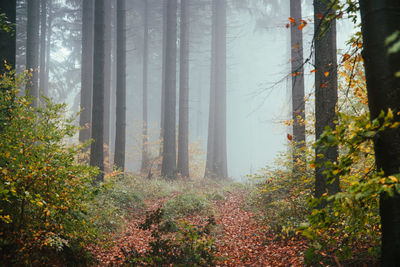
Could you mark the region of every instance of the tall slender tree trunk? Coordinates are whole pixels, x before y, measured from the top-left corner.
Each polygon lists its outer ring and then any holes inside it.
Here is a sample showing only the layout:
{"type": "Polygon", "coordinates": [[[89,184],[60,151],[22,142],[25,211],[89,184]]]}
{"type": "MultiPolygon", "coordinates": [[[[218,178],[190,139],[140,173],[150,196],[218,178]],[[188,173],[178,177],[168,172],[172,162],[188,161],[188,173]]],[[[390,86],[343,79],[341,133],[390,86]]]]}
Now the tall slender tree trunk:
{"type": "Polygon", "coordinates": [[[184,177],[189,177],[189,106],[189,37],[190,30],[189,25],[189,0],[181,0],[180,40],[180,75],[179,108],[179,124],[178,157],[177,171],[184,177]]]}
{"type": "Polygon", "coordinates": [[[161,104],[160,125],[160,141],[161,139],[159,155],[162,156],[163,144],[163,138],[164,120],[164,116],[165,94],[165,86],[166,60],[166,56],[167,24],[167,0],[162,0],[162,13],[163,11],[162,17],[163,15],[162,22],[162,75],[161,80],[162,78],[161,87],[161,104]]]}
{"type": "MultiPolygon", "coordinates": [[[[382,111],[388,112],[389,107],[393,112],[395,121],[400,121],[399,110],[400,112],[400,77],[395,73],[400,71],[400,52],[388,54],[388,45],[385,44],[387,37],[399,30],[400,20],[400,2],[397,0],[383,0],[379,1],[365,0],[359,0],[360,7],[363,42],[363,54],[365,68],[369,105],[371,120],[376,119],[382,111]]],[[[384,192],[380,194],[380,211],[382,230],[381,266],[398,266],[400,259],[400,193],[395,191],[392,196],[384,192]]],[[[390,128],[377,135],[374,141],[376,163],[378,168],[383,170],[385,176],[393,175],[399,173],[400,165],[400,128],[390,128]]]]}
{"type": "MultiPolygon", "coordinates": [[[[332,20],[329,27],[325,32],[321,32],[321,15],[333,12],[332,5],[332,1],[318,0],[314,0],[315,42],[315,66],[316,70],[315,75],[315,132],[317,140],[324,131],[327,125],[333,130],[336,126],[334,122],[337,118],[336,113],[336,106],[338,98],[337,91],[337,60],[336,37],[336,21],[332,20]]],[[[316,149],[316,169],[315,196],[319,198],[326,192],[331,195],[340,191],[339,183],[339,179],[336,177],[332,183],[327,181],[327,176],[323,172],[327,169],[323,166],[325,162],[336,162],[338,157],[338,146],[331,146],[323,151],[319,148],[316,149]],[[325,155],[322,157],[318,156],[321,154],[325,155]]]]}
{"type": "Polygon", "coordinates": [[[177,18],[177,0],[167,0],[167,25],[166,48],[165,77],[164,84],[165,82],[165,92],[164,115],[163,142],[162,176],[173,178],[176,171],[176,58],[177,18]]]}
{"type": "Polygon", "coordinates": [[[111,86],[111,45],[112,41],[111,26],[111,16],[112,8],[111,1],[107,0],[105,3],[105,45],[104,43],[105,51],[105,62],[104,85],[104,131],[104,154],[106,171],[109,172],[110,170],[110,124],[111,86]]]}
{"type": "Polygon", "coordinates": [[[116,12],[117,8],[117,2],[112,2],[113,7],[112,18],[112,33],[111,62],[111,100],[110,107],[111,105],[110,112],[110,165],[111,163],[110,169],[114,169],[113,165],[115,153],[115,131],[112,127],[116,125],[116,87],[117,71],[116,66],[117,36],[117,16],[116,12]]]}
{"type": "Polygon", "coordinates": [[[93,42],[94,34],[94,0],[86,0],[82,2],[82,49],[81,72],[81,95],[80,106],[81,110],[80,117],[80,125],[81,129],[79,133],[79,142],[85,142],[89,140],[91,136],[91,124],[92,102],[93,80],[93,52],[94,40],[93,42]]]}
{"type": "Polygon", "coordinates": [[[26,88],[27,94],[33,98],[32,106],[37,107],[39,103],[38,73],[39,61],[39,29],[40,19],[39,21],[40,13],[40,0],[29,0],[27,7],[28,12],[27,29],[27,35],[26,58],[26,64],[27,70],[31,73],[27,83],[26,88]]]}
{"type": "Polygon", "coordinates": [[[96,178],[96,182],[102,182],[104,179],[104,105],[104,95],[105,87],[104,83],[105,65],[105,7],[104,0],[96,0],[95,3],[94,32],[94,46],[93,69],[93,94],[92,123],[92,137],[93,141],[91,144],[90,161],[90,165],[98,167],[100,171],[96,178]]]}
{"type": "Polygon", "coordinates": [[[125,30],[126,20],[126,15],[125,0],[117,0],[117,73],[117,81],[116,104],[116,128],[115,148],[114,165],[118,168],[124,171],[125,167],[125,156],[126,130],[126,34],[125,30]]]}
{"type": "Polygon", "coordinates": [[[213,112],[213,129],[210,129],[211,118],[209,121],[209,139],[207,155],[206,171],[206,175],[217,178],[224,178],[228,177],[227,166],[226,129],[226,0],[213,0],[213,7],[213,33],[212,48],[216,52],[212,52],[212,61],[211,72],[210,111],[210,115],[211,117],[213,112]]]}
{"type": "MultiPolygon", "coordinates": [[[[292,82],[292,107],[293,129],[293,139],[296,143],[296,147],[300,148],[305,145],[305,125],[303,121],[305,118],[304,84],[303,52],[303,41],[302,30],[297,29],[302,18],[301,4],[301,0],[290,0],[290,16],[295,19],[296,23],[291,25],[291,60],[292,82]]],[[[295,155],[294,160],[297,159],[295,155]]]]}
{"type": "MultiPolygon", "coordinates": [[[[6,68],[4,63],[6,62],[11,68],[15,70],[16,62],[16,29],[14,26],[12,32],[8,32],[0,28],[0,74],[7,72],[7,68],[6,68]]],[[[0,3],[0,13],[5,13],[7,20],[15,25],[16,25],[16,0],[2,0],[0,3]]]]}
{"type": "Polygon", "coordinates": [[[44,92],[46,96],[49,96],[49,73],[50,69],[51,53],[51,46],[52,26],[52,22],[53,18],[52,9],[52,0],[47,3],[48,14],[47,25],[47,31],[46,50],[46,55],[45,74],[45,83],[44,88],[45,86],[45,92],[44,92]]]}
{"type": "Polygon", "coordinates": [[[42,0],[40,1],[41,7],[41,20],[40,25],[41,23],[40,42],[40,84],[39,88],[43,96],[47,96],[48,94],[46,86],[46,46],[47,24],[47,0],[42,0]]]}
{"type": "Polygon", "coordinates": [[[149,14],[148,1],[144,0],[143,25],[144,32],[143,41],[143,61],[142,84],[142,154],[141,169],[142,173],[147,171],[149,158],[148,157],[148,51],[149,39],[148,41],[149,35],[149,14]]]}

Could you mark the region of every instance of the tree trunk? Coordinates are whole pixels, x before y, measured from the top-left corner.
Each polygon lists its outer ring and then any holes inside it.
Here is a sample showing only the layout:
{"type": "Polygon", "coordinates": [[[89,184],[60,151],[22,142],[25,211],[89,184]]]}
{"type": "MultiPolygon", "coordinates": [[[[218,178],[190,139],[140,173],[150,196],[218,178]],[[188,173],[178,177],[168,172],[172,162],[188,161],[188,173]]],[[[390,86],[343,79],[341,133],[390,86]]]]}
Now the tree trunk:
{"type": "MultiPolygon", "coordinates": [[[[291,25],[291,61],[292,83],[292,107],[293,129],[293,139],[298,149],[305,145],[305,125],[303,121],[305,118],[304,84],[303,52],[303,41],[302,30],[297,29],[302,18],[301,1],[297,0],[290,0],[290,16],[295,19],[296,23],[291,25]]],[[[297,156],[294,156],[294,160],[296,160],[297,156]]]]}
{"type": "Polygon", "coordinates": [[[142,84],[142,151],[141,172],[144,173],[147,171],[149,158],[148,157],[148,49],[149,41],[148,43],[149,33],[149,14],[148,1],[144,0],[143,25],[144,32],[143,45],[143,61],[142,84]]]}
{"type": "MultiPolygon", "coordinates": [[[[364,0],[359,0],[360,6],[362,26],[363,45],[363,54],[366,76],[368,96],[368,101],[370,110],[371,120],[377,118],[381,111],[387,112],[389,108],[393,111],[395,121],[400,121],[398,113],[400,110],[400,78],[394,74],[400,70],[400,52],[388,54],[388,47],[385,43],[386,38],[395,32],[399,30],[400,20],[400,2],[397,0],[384,0],[380,1],[364,0]]],[[[381,251],[382,257],[381,266],[397,266],[400,261],[400,194],[396,191],[394,196],[390,196],[386,193],[382,193],[380,197],[380,212],[382,228],[382,247],[381,251]]],[[[376,162],[378,169],[383,169],[385,176],[387,176],[399,173],[400,163],[400,128],[388,129],[378,135],[374,141],[376,162]]]]}
{"type": "Polygon", "coordinates": [[[39,21],[40,13],[40,0],[28,0],[27,11],[28,15],[27,26],[27,35],[26,58],[26,69],[30,72],[30,76],[27,82],[26,87],[27,95],[32,96],[32,106],[37,107],[39,103],[38,73],[37,71],[39,62],[39,29],[40,19],[39,21]]]}
{"type": "Polygon", "coordinates": [[[216,58],[215,53],[216,55],[216,29],[215,31],[216,23],[215,21],[216,17],[216,3],[214,0],[212,3],[212,19],[211,48],[210,79],[210,89],[209,112],[208,129],[207,152],[205,173],[205,177],[214,178],[215,172],[215,166],[214,143],[215,133],[214,129],[215,111],[215,72],[216,68],[215,62],[216,58]]]}
{"type": "Polygon", "coordinates": [[[179,103],[179,130],[178,153],[178,163],[177,168],[182,177],[189,177],[189,153],[188,149],[189,143],[189,35],[190,31],[189,24],[189,0],[181,0],[180,43],[180,80],[179,103]]]}
{"type": "Polygon", "coordinates": [[[104,152],[103,148],[104,144],[104,95],[105,87],[104,83],[105,65],[105,8],[104,0],[96,0],[95,3],[94,32],[94,47],[93,70],[93,92],[92,125],[92,137],[93,141],[91,144],[90,161],[90,165],[98,167],[100,171],[96,178],[96,182],[102,182],[104,179],[104,152]]]}
{"type": "Polygon", "coordinates": [[[111,100],[110,102],[111,94],[111,35],[111,16],[112,8],[111,1],[105,1],[105,45],[104,43],[105,55],[104,92],[104,153],[106,172],[110,172],[110,152],[109,148],[110,144],[110,108],[111,100]]]}
{"type": "Polygon", "coordinates": [[[126,33],[125,29],[126,21],[126,15],[125,0],[117,0],[117,73],[117,82],[116,105],[116,129],[114,165],[122,171],[126,170],[125,169],[125,156],[126,130],[126,33]]]}
{"type": "Polygon", "coordinates": [[[228,178],[227,167],[226,134],[226,0],[213,0],[213,25],[212,50],[211,71],[210,107],[209,122],[209,135],[207,152],[206,175],[207,176],[218,178],[228,178]]]}
{"type": "Polygon", "coordinates": [[[167,21],[167,0],[162,0],[163,23],[162,28],[162,70],[161,97],[161,105],[160,126],[160,141],[161,139],[160,148],[160,156],[162,155],[163,145],[163,138],[164,120],[164,116],[165,94],[165,85],[166,53],[166,49],[167,21]]]}
{"type": "MultiPolygon", "coordinates": [[[[337,62],[336,39],[336,24],[335,19],[331,21],[329,29],[322,33],[321,30],[321,21],[320,16],[334,11],[331,7],[333,2],[322,0],[314,0],[315,42],[315,66],[316,70],[315,75],[315,129],[316,139],[318,139],[324,131],[327,125],[333,130],[336,126],[334,122],[337,119],[335,110],[338,98],[337,91],[337,62]]],[[[339,179],[336,177],[332,183],[328,182],[325,174],[323,172],[327,169],[323,166],[325,162],[336,162],[338,157],[338,146],[331,146],[323,151],[319,148],[316,149],[316,169],[315,196],[319,199],[326,191],[330,196],[340,191],[339,183],[339,179]],[[321,154],[325,155],[322,157],[318,156],[321,154]]]]}
{"type": "MultiPolygon", "coordinates": [[[[0,74],[7,72],[4,63],[6,62],[11,68],[15,70],[16,60],[16,29],[14,26],[12,32],[8,32],[0,29],[0,74]]],[[[6,14],[7,20],[15,25],[16,23],[16,0],[2,0],[0,3],[0,12],[6,14]]]]}
{"type": "Polygon", "coordinates": [[[51,46],[52,26],[52,22],[53,18],[52,9],[52,1],[47,2],[48,14],[47,31],[47,35],[46,54],[45,75],[45,95],[49,97],[49,72],[50,68],[51,52],[51,46]]]}
{"type": "Polygon", "coordinates": [[[48,94],[46,86],[46,39],[47,29],[46,31],[47,25],[47,0],[42,0],[40,1],[41,7],[41,20],[40,25],[41,23],[40,44],[40,85],[39,87],[42,95],[44,96],[48,96],[48,94]]]}
{"type": "Polygon", "coordinates": [[[162,171],[162,176],[173,178],[176,171],[176,52],[177,22],[177,0],[167,0],[167,24],[166,47],[165,78],[164,82],[165,86],[164,120],[163,137],[163,148],[162,171]]]}
{"type": "Polygon", "coordinates": [[[82,15],[82,50],[81,73],[81,95],[80,106],[81,110],[80,117],[80,127],[82,127],[79,133],[79,142],[85,142],[89,140],[91,136],[91,125],[92,101],[93,79],[93,50],[94,40],[93,42],[94,34],[94,0],[83,0],[82,15]]]}

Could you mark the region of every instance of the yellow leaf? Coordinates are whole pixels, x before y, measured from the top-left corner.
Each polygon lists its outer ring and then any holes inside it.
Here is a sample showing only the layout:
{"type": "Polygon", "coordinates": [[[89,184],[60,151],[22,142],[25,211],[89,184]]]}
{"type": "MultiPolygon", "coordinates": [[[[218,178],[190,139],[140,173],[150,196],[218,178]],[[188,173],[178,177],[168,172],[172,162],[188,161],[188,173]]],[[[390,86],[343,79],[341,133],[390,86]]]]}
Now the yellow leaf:
{"type": "Polygon", "coordinates": [[[325,77],[328,77],[329,76],[329,72],[324,72],[325,77]]]}
{"type": "Polygon", "coordinates": [[[298,48],[299,44],[297,43],[293,46],[293,50],[294,49],[298,48]]]}
{"type": "Polygon", "coordinates": [[[400,122],[396,122],[392,124],[390,128],[397,128],[400,124],[400,122]]]}
{"type": "Polygon", "coordinates": [[[388,178],[392,181],[396,183],[398,182],[398,178],[397,178],[394,176],[389,176],[388,178]]]}

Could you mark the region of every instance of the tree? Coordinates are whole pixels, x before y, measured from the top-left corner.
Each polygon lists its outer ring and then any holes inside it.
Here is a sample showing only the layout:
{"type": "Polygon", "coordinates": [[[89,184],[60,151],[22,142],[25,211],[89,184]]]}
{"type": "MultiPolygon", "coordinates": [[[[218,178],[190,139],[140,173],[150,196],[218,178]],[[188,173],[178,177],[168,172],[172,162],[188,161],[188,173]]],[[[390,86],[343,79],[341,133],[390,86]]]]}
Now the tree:
{"type": "Polygon", "coordinates": [[[144,172],[148,169],[148,161],[149,160],[148,155],[148,66],[149,32],[149,15],[148,0],[144,0],[143,25],[144,34],[143,39],[143,61],[142,84],[142,152],[141,171],[144,172]]]}
{"type": "Polygon", "coordinates": [[[117,0],[117,76],[116,109],[116,125],[115,144],[115,148],[114,165],[124,171],[125,163],[125,154],[126,132],[126,34],[125,30],[126,20],[126,15],[125,0],[117,0]]]}
{"type": "Polygon", "coordinates": [[[15,69],[16,61],[16,34],[14,26],[16,22],[16,0],[5,0],[0,2],[0,14],[4,14],[6,16],[0,18],[0,74],[7,72],[4,64],[5,62],[12,68],[10,69],[15,69]]]}
{"type": "Polygon", "coordinates": [[[188,150],[189,140],[189,35],[190,31],[189,24],[189,0],[181,0],[180,40],[180,77],[179,100],[179,121],[178,158],[177,171],[184,177],[189,177],[189,154],[188,150]]]}
{"type": "MultiPolygon", "coordinates": [[[[166,42],[167,36],[166,38],[167,32],[167,0],[162,0],[162,53],[162,78],[161,76],[162,81],[161,86],[161,105],[160,126],[160,139],[163,140],[163,135],[164,123],[164,115],[165,93],[165,82],[164,84],[165,79],[166,59],[166,42]]],[[[163,145],[163,141],[162,142],[160,146],[160,156],[162,155],[163,145]]]]}
{"type": "Polygon", "coordinates": [[[303,53],[303,39],[301,27],[302,14],[301,5],[301,1],[297,0],[290,0],[290,16],[296,21],[291,23],[290,31],[291,37],[291,61],[292,83],[292,108],[293,130],[293,139],[299,149],[305,142],[305,124],[301,121],[305,119],[304,83],[303,53]]]}
{"type": "Polygon", "coordinates": [[[112,44],[111,23],[112,1],[105,1],[105,42],[104,47],[105,51],[104,78],[104,140],[105,166],[107,166],[107,171],[109,170],[110,164],[110,118],[111,100],[110,102],[111,96],[111,48],[112,44]]]}
{"type": "Polygon", "coordinates": [[[211,76],[210,99],[209,129],[207,153],[206,172],[206,176],[222,178],[228,177],[227,168],[226,134],[226,0],[213,0],[213,9],[212,22],[213,26],[212,33],[211,76]]]}
{"type": "Polygon", "coordinates": [[[81,111],[80,116],[80,120],[79,124],[81,128],[79,132],[79,142],[85,142],[89,140],[91,135],[91,123],[92,101],[93,79],[93,50],[94,40],[93,42],[94,34],[94,0],[87,0],[82,2],[82,38],[81,83],[81,88],[80,105],[81,111]]]}
{"type": "Polygon", "coordinates": [[[32,104],[35,108],[39,103],[38,75],[37,71],[39,64],[39,57],[38,59],[39,51],[39,34],[40,0],[29,0],[27,7],[28,18],[27,25],[27,33],[26,56],[26,67],[29,72],[31,76],[28,80],[26,87],[27,94],[33,97],[33,101],[32,104]]]}
{"type": "Polygon", "coordinates": [[[163,151],[162,168],[161,172],[163,176],[172,178],[174,176],[176,169],[176,52],[177,22],[177,0],[167,0],[167,22],[166,45],[165,77],[163,82],[165,83],[165,93],[164,110],[163,145],[163,151]]]}
{"type": "Polygon", "coordinates": [[[90,165],[98,167],[100,171],[96,178],[98,182],[104,181],[104,152],[103,148],[104,144],[104,95],[105,87],[104,83],[105,61],[105,5],[104,0],[95,0],[94,27],[94,41],[93,74],[92,121],[92,129],[91,136],[93,140],[91,144],[90,159],[90,165]]]}
{"type": "MultiPolygon", "coordinates": [[[[386,40],[389,36],[399,31],[400,19],[400,2],[396,0],[372,1],[374,0],[359,0],[360,6],[363,43],[363,54],[366,77],[368,98],[371,120],[376,119],[382,111],[387,112],[390,108],[393,112],[395,121],[400,121],[399,113],[400,109],[400,76],[395,74],[400,70],[400,55],[399,51],[390,54],[386,40]]],[[[400,261],[400,194],[395,190],[393,195],[383,192],[380,196],[380,212],[382,228],[382,237],[381,262],[382,266],[397,266],[400,261]]],[[[400,163],[400,127],[387,129],[377,135],[374,141],[375,153],[377,168],[383,170],[385,176],[393,175],[399,173],[400,163]]]]}
{"type": "MultiPolygon", "coordinates": [[[[321,136],[327,126],[333,129],[335,128],[336,110],[335,112],[338,97],[337,92],[337,60],[336,37],[336,24],[335,19],[330,20],[328,25],[322,22],[329,13],[335,12],[332,7],[335,1],[314,0],[314,12],[315,30],[314,34],[315,48],[315,121],[315,134],[317,139],[321,136]]],[[[326,168],[324,166],[325,162],[336,162],[338,157],[338,146],[332,146],[322,151],[321,148],[316,147],[316,169],[315,192],[315,196],[319,198],[327,191],[331,195],[340,191],[339,180],[337,177],[332,181],[327,181],[327,177],[324,173],[326,168]]]]}
{"type": "Polygon", "coordinates": [[[48,96],[46,80],[46,48],[47,23],[47,0],[41,0],[40,3],[41,7],[40,28],[40,80],[40,84],[39,88],[41,92],[44,96],[48,96]]]}

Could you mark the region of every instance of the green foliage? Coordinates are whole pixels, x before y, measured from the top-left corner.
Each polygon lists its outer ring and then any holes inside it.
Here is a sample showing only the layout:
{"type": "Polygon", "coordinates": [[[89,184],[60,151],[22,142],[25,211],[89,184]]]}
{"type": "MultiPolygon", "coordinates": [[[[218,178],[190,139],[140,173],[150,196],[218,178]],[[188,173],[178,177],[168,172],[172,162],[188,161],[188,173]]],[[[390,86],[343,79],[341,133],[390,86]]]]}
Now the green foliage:
{"type": "Polygon", "coordinates": [[[249,177],[258,182],[256,189],[251,196],[252,204],[265,213],[265,221],[274,233],[286,238],[295,234],[299,226],[306,222],[306,217],[309,212],[309,208],[307,204],[307,199],[311,196],[313,185],[313,170],[306,162],[310,162],[311,151],[307,151],[306,147],[299,148],[294,144],[290,153],[284,154],[276,161],[276,168],[269,167],[262,170],[256,174],[249,177]],[[291,152],[293,152],[296,158],[294,161],[291,152]]]}
{"type": "MultiPolygon", "coordinates": [[[[4,31],[9,33],[13,35],[15,34],[15,24],[9,21],[5,13],[0,13],[0,31],[4,31]]],[[[1,64],[3,64],[2,62],[1,64]]]]}
{"type": "Polygon", "coordinates": [[[211,204],[208,199],[204,196],[196,192],[189,192],[180,194],[174,198],[169,199],[165,204],[165,215],[170,218],[174,218],[195,215],[207,215],[212,213],[211,204]]]}
{"type": "Polygon", "coordinates": [[[154,240],[150,242],[150,249],[146,252],[141,254],[133,248],[130,252],[124,251],[125,259],[124,266],[135,266],[139,265],[152,266],[216,266],[216,261],[214,239],[210,236],[212,229],[215,225],[215,221],[213,217],[209,218],[203,227],[195,226],[184,220],[180,220],[176,222],[165,218],[163,208],[148,214],[145,221],[139,228],[151,231],[151,235],[154,240]]]}
{"type": "Polygon", "coordinates": [[[0,135],[0,254],[7,255],[2,260],[11,264],[45,264],[48,260],[48,256],[52,254],[66,255],[68,251],[76,250],[94,237],[95,233],[87,218],[87,209],[86,204],[92,196],[91,187],[92,176],[96,173],[95,169],[79,162],[78,157],[81,145],[70,145],[67,139],[73,137],[78,128],[72,124],[74,117],[66,118],[66,105],[53,103],[47,98],[39,108],[32,108],[30,98],[18,96],[17,89],[24,80],[23,76],[4,75],[0,83],[0,87],[8,89],[0,91],[1,128],[0,135]]]}

